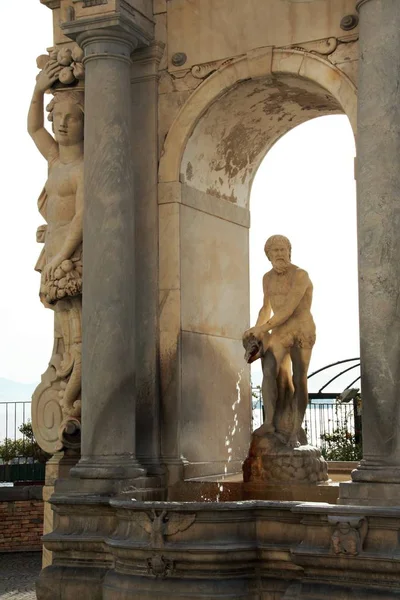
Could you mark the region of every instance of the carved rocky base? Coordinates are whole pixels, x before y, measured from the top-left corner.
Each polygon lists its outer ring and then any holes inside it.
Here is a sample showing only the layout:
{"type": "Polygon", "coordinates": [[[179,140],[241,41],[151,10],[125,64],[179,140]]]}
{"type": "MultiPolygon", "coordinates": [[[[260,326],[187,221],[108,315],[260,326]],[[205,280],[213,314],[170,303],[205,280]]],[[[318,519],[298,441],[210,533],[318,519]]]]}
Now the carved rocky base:
{"type": "Polygon", "coordinates": [[[253,435],[248,456],[243,464],[243,479],[244,483],[251,482],[279,483],[316,484],[328,480],[327,464],[319,450],[311,446],[301,446],[293,448],[284,444],[273,433],[262,436],[253,435]]]}

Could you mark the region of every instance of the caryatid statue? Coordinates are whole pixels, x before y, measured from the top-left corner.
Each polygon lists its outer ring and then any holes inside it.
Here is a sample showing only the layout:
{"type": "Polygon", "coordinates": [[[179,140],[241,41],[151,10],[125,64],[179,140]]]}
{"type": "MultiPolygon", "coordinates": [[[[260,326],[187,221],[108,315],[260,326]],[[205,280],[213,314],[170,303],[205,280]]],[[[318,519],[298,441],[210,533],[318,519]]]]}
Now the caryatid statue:
{"type": "Polygon", "coordinates": [[[46,223],[38,228],[36,241],[45,244],[35,267],[41,274],[40,298],[44,306],[54,311],[54,345],[49,365],[33,395],[32,402],[32,422],[36,440],[46,452],[53,453],[65,447],[79,447],[81,404],[81,324],[82,302],[83,168],[84,114],[84,96],[82,82],[84,75],[82,50],[76,46],[72,48],[51,49],[49,56],[38,57],[38,67],[42,69],[37,77],[28,116],[28,131],[40,152],[48,163],[48,178],[38,201],[39,211],[46,223]],[[44,92],[52,92],[53,98],[47,107],[54,137],[44,128],[44,92]]]}
{"type": "Polygon", "coordinates": [[[274,235],[268,239],[265,245],[265,252],[272,265],[272,269],[264,275],[263,282],[264,301],[255,326],[245,332],[243,338],[243,343],[246,350],[246,358],[249,364],[260,357],[262,363],[263,377],[262,389],[265,417],[265,422],[254,433],[257,437],[273,433],[279,440],[292,447],[307,443],[305,434],[301,427],[308,401],[307,373],[316,336],[316,330],[311,311],[313,288],[312,283],[307,272],[291,263],[291,243],[284,235],[274,235]]]}

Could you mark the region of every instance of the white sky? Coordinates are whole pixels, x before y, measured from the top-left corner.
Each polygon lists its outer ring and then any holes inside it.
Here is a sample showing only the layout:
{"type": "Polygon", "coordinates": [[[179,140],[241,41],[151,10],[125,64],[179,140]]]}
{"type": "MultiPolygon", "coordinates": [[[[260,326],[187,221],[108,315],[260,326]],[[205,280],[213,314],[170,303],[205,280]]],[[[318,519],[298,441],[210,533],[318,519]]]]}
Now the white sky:
{"type": "Polygon", "coordinates": [[[43,222],[37,210],[37,199],[46,180],[47,168],[46,162],[36,149],[26,131],[26,117],[37,73],[35,57],[46,52],[52,41],[52,12],[37,0],[23,0],[8,2],[0,0],[0,17],[4,25],[1,40],[1,51],[3,56],[10,56],[3,63],[2,81],[3,91],[0,97],[2,120],[2,142],[0,220],[2,227],[0,246],[2,284],[0,298],[1,339],[0,350],[0,377],[23,382],[40,381],[40,374],[46,369],[52,346],[52,314],[42,306],[38,298],[39,276],[33,269],[42,246],[36,243],[36,227],[43,222]],[[15,23],[16,11],[20,15],[17,30],[9,24],[15,23]]]}
{"type": "MultiPolygon", "coordinates": [[[[312,310],[317,329],[317,338],[309,373],[332,362],[359,356],[356,214],[354,167],[355,146],[353,134],[347,117],[339,115],[319,118],[307,122],[288,133],[268,152],[256,175],[253,185],[250,205],[251,211],[250,262],[251,300],[251,324],[255,323],[262,301],[262,275],[271,268],[262,247],[269,236],[277,233],[286,235],[292,242],[292,262],[308,271],[314,286],[314,293],[312,310]]],[[[261,375],[258,360],[252,372],[253,382],[259,384],[261,375]]],[[[346,380],[347,385],[358,375],[354,370],[354,377],[346,380]]],[[[310,383],[310,390],[316,391],[315,386],[310,383]]],[[[342,391],[337,385],[333,391],[342,391]]],[[[323,382],[329,380],[325,373],[323,382]]]]}
{"type": "MultiPolygon", "coordinates": [[[[315,347],[311,370],[340,359],[359,355],[358,325],[355,204],[355,186],[353,176],[354,141],[347,117],[333,116],[310,121],[287,134],[271,149],[256,175],[251,198],[252,223],[251,236],[251,323],[255,322],[262,300],[261,280],[263,273],[271,267],[263,253],[264,242],[271,234],[280,233],[290,237],[293,246],[292,261],[308,271],[314,284],[313,314],[316,322],[318,339],[315,347]]],[[[18,22],[18,40],[14,28],[4,26],[1,40],[2,56],[10,55],[10,59],[3,61],[2,81],[8,92],[1,94],[3,152],[2,157],[2,200],[0,204],[0,218],[3,226],[0,241],[3,283],[0,298],[0,377],[22,382],[37,382],[49,361],[53,337],[51,311],[44,309],[38,299],[39,275],[33,269],[42,246],[36,243],[36,227],[43,222],[37,210],[37,199],[46,179],[47,165],[26,133],[26,117],[37,71],[35,59],[52,44],[52,12],[37,0],[18,0],[18,12],[25,17],[18,22]]],[[[11,23],[15,18],[15,3],[2,0],[0,7],[0,16],[3,23],[11,23]]],[[[259,383],[260,373],[256,365],[252,381],[259,383]]]]}

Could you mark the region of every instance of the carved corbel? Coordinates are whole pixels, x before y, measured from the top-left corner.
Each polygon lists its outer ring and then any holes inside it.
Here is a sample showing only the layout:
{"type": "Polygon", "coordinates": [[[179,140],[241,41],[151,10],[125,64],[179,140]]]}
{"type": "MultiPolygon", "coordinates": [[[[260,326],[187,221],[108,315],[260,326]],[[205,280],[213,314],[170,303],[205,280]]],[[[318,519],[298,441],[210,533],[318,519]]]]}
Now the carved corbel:
{"type": "Polygon", "coordinates": [[[368,523],[366,518],[362,516],[357,517],[341,516],[328,516],[328,522],[336,526],[331,538],[331,552],[336,555],[352,556],[356,556],[362,552],[368,529],[368,523]]]}

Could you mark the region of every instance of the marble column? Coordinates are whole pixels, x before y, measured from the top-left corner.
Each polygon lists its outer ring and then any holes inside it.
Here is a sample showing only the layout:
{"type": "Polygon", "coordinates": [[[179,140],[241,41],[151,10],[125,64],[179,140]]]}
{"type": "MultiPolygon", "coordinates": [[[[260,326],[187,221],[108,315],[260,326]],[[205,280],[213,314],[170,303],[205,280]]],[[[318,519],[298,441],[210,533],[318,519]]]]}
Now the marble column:
{"type": "Polygon", "coordinates": [[[158,142],[157,133],[159,64],[164,51],[164,44],[154,43],[147,47],[136,50],[132,56],[131,82],[132,98],[132,121],[133,165],[135,173],[134,191],[135,195],[136,283],[137,292],[136,297],[136,366],[137,370],[136,387],[137,393],[136,416],[136,429],[137,433],[136,446],[138,459],[150,475],[163,475],[166,469],[160,465],[160,396],[158,331],[159,327],[158,244],[158,204],[157,189],[158,167],[158,142]]]}
{"type": "Polygon", "coordinates": [[[70,474],[84,479],[121,480],[135,478],[143,473],[135,457],[136,444],[135,439],[136,420],[135,409],[135,256],[134,183],[132,157],[131,87],[130,82],[131,54],[135,47],[134,38],[123,31],[109,28],[87,31],[78,35],[77,40],[85,53],[85,157],[83,339],[82,373],[82,458],[70,474]]]}
{"type": "Polygon", "coordinates": [[[358,226],[361,365],[362,369],[363,437],[364,458],[352,475],[353,483],[341,486],[341,503],[390,504],[400,497],[400,233],[400,94],[399,90],[400,68],[400,8],[398,0],[362,0],[358,5],[360,20],[360,53],[357,152],[358,226]]]}

